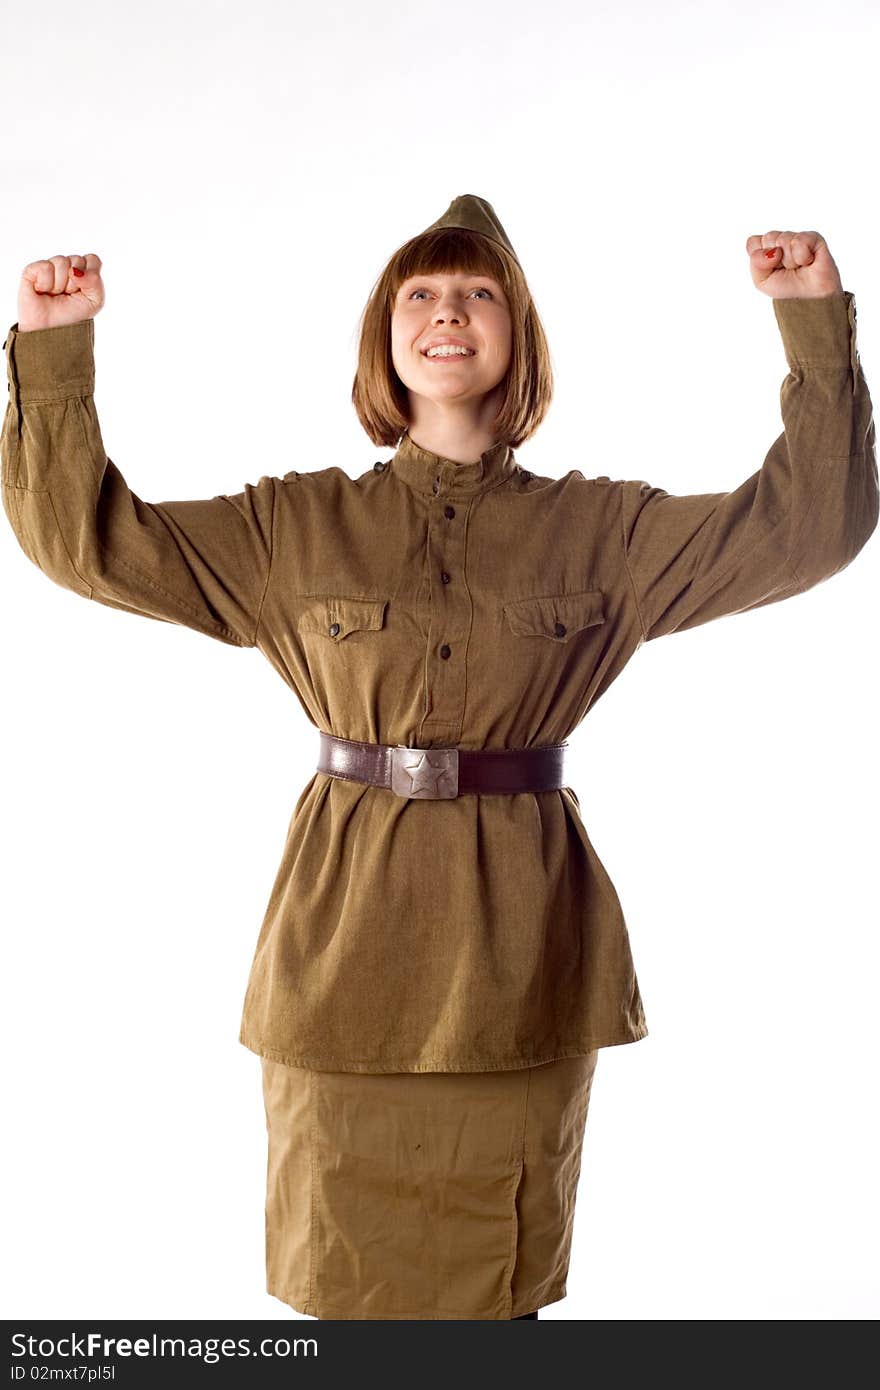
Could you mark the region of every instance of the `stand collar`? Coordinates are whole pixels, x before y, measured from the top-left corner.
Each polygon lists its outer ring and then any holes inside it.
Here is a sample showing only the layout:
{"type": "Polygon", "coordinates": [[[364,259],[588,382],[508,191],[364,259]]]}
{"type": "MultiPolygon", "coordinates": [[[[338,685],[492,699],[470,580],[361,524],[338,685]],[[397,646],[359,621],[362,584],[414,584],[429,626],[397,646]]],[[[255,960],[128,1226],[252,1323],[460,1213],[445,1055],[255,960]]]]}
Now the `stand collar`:
{"type": "Polygon", "coordinates": [[[517,472],[518,468],[514,452],[506,443],[500,441],[483,453],[478,461],[471,463],[462,463],[447,459],[423,448],[414,442],[407,430],[402,437],[396,452],[390,461],[392,470],[415,491],[433,496],[459,495],[464,496],[481,493],[500,483],[517,472]]]}

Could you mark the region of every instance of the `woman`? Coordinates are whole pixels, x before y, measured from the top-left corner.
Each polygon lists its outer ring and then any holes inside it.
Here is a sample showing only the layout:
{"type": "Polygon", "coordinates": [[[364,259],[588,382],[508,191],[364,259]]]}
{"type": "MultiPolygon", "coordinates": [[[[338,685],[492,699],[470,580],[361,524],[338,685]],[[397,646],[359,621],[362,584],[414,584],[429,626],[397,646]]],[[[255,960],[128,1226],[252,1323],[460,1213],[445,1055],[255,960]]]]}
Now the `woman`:
{"type": "Polygon", "coordinates": [[[318,768],[298,799],[258,940],[245,999],[239,1041],[261,1056],[269,1145],[266,1227],[267,1290],[303,1314],[340,1319],[521,1319],[564,1297],[585,1122],[598,1049],[642,1039],[647,1030],[620,900],[588,837],[563,767],[567,738],[644,641],[801,593],[851,563],[878,523],[878,484],[871,403],[856,349],[855,306],[819,233],[770,232],[747,239],[753,285],[772,298],[790,369],[782,388],[783,430],[757,472],[733,492],[674,497],[648,482],[531,474],[513,452],[537,430],[552,397],[548,347],[518,259],[490,203],[464,194],[430,227],[394,252],[364,311],[353,404],[369,438],[396,451],[353,480],[337,465],[260,479],[237,495],[150,505],[133,493],[104,449],[94,405],[93,318],[105,299],[98,256],[59,256],[27,266],[6,347],[11,396],[2,437],[4,507],[24,551],[56,582],[99,602],[263,651],[320,730],[318,768]]]}

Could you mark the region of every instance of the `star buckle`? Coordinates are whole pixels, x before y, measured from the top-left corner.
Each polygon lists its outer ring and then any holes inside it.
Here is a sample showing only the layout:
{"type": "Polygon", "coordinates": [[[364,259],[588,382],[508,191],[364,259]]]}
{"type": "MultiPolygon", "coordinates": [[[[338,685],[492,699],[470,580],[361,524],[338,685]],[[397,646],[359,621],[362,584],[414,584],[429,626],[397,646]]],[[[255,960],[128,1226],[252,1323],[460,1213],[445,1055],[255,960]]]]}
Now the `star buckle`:
{"type": "Polygon", "coordinates": [[[443,748],[421,749],[399,745],[391,747],[391,789],[401,797],[416,799],[445,799],[458,797],[458,778],[459,750],[455,748],[443,748]]]}

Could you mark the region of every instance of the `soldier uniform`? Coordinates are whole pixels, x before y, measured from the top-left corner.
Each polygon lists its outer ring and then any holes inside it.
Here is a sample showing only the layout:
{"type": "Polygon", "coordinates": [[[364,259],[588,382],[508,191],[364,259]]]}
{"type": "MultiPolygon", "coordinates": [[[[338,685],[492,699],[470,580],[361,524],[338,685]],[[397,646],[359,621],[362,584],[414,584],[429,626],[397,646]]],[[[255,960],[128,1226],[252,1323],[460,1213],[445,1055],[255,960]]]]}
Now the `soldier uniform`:
{"type": "MultiPolygon", "coordinates": [[[[134,493],[104,448],[94,401],[94,320],[6,337],[9,400],[2,435],[3,508],[25,554],[57,583],[101,604],[190,628],[231,645],[259,649],[291,689],[318,735],[317,769],[299,795],[259,933],[242,1011],[240,1041],[261,1057],[270,1147],[266,1212],[267,1289],[299,1311],[327,1318],[515,1318],[564,1296],[587,1103],[598,1049],[644,1038],[645,1017],[619,897],[591,843],[563,765],[570,736],[644,642],[800,594],[848,566],[877,526],[878,480],[871,401],[857,352],[855,296],[847,291],[821,298],[772,300],[789,369],[781,388],[782,429],[759,469],[732,491],[677,496],[646,480],[532,473],[502,440],[469,464],[442,458],[403,435],[395,452],[352,479],[338,464],[262,477],[234,495],[150,504],[134,493]]],[[[435,225],[471,225],[511,247],[489,204],[465,194],[435,225]]]]}

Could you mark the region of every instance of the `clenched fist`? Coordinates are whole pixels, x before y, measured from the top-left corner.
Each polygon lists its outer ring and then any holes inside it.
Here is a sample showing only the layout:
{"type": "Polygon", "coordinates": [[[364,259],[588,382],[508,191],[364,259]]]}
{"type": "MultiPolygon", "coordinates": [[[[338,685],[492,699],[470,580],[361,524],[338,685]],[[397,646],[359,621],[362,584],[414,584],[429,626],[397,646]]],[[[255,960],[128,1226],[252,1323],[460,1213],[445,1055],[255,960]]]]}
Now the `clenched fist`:
{"type": "Polygon", "coordinates": [[[30,263],[23,271],[18,293],[18,328],[20,332],[63,326],[94,317],[104,305],[105,293],[100,271],[102,263],[97,255],[90,253],[85,256],[76,255],[68,256],[59,255],[30,263]]]}
{"type": "Polygon", "coordinates": [[[773,230],[763,234],[750,236],[746,243],[753,283],[762,292],[773,298],[820,297],[843,292],[841,277],[823,237],[815,230],[798,232],[773,230]]]}

